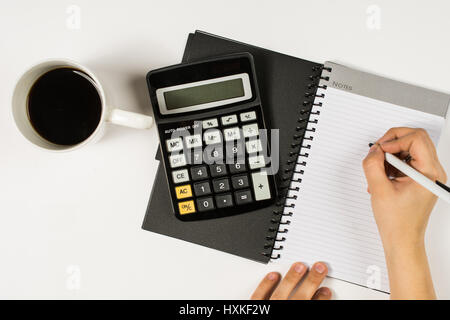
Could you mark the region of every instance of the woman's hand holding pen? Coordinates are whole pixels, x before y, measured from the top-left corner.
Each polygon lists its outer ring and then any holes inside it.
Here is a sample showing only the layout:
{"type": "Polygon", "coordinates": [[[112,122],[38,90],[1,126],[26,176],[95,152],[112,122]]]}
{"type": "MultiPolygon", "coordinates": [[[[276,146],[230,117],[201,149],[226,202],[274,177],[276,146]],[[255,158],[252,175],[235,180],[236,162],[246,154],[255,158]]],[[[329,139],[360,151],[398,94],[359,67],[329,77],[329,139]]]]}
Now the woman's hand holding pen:
{"type": "Polygon", "coordinates": [[[437,197],[432,193],[406,176],[386,164],[384,157],[385,152],[396,154],[401,158],[411,156],[410,165],[433,181],[438,180],[445,183],[447,179],[446,174],[438,159],[434,145],[425,130],[409,128],[392,128],[373,145],[363,163],[373,210],[385,251],[388,268],[392,298],[435,298],[434,292],[425,251],[424,240],[425,231],[431,211],[436,203],[437,197]]]}

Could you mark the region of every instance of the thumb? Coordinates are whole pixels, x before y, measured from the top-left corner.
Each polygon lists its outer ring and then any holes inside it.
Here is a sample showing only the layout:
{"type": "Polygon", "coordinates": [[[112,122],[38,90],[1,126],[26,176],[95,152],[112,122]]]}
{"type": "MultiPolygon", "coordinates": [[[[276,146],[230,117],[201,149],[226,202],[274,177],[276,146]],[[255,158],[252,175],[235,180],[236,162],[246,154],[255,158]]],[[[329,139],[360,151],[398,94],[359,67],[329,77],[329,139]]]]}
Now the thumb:
{"type": "Polygon", "coordinates": [[[385,192],[389,190],[393,187],[391,182],[386,174],[384,162],[385,158],[384,153],[379,145],[377,143],[371,147],[367,156],[363,161],[363,165],[364,171],[370,192],[374,194],[385,192]]]}

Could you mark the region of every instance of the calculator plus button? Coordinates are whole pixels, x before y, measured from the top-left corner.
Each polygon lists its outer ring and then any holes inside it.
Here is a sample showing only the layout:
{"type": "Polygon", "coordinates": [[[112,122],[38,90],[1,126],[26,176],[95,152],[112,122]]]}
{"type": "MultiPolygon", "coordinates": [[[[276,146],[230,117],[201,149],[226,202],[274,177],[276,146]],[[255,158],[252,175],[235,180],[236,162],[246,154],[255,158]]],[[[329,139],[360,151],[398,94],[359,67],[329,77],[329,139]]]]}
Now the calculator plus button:
{"type": "Polygon", "coordinates": [[[215,197],[216,204],[218,208],[224,208],[229,207],[233,205],[232,195],[230,194],[222,194],[224,195],[219,195],[215,197]]]}
{"type": "Polygon", "coordinates": [[[189,148],[194,148],[201,147],[202,145],[202,139],[200,134],[194,134],[196,135],[188,136],[185,139],[186,147],[189,148]]]}
{"type": "Polygon", "coordinates": [[[241,113],[240,116],[241,122],[251,121],[256,119],[256,115],[255,111],[253,111],[249,112],[241,113]]]}
{"type": "Polygon", "coordinates": [[[182,140],[183,139],[181,137],[173,138],[173,139],[166,140],[167,148],[168,152],[178,151],[183,149],[182,140]]]}
{"type": "Polygon", "coordinates": [[[212,164],[214,165],[210,165],[210,170],[212,178],[213,177],[219,177],[227,174],[227,172],[226,165],[224,164],[212,164]]]}
{"type": "Polygon", "coordinates": [[[253,189],[255,196],[255,200],[258,201],[268,199],[272,198],[271,197],[271,196],[268,179],[266,171],[259,171],[261,172],[256,172],[251,174],[253,185],[253,189]]]}
{"type": "Polygon", "coordinates": [[[182,199],[192,197],[192,190],[190,184],[186,185],[175,187],[175,191],[177,199],[182,199]]]}
{"type": "Polygon", "coordinates": [[[188,169],[183,169],[181,170],[173,171],[172,174],[173,182],[176,184],[184,182],[189,181],[188,169]]]}
{"type": "Polygon", "coordinates": [[[194,192],[196,197],[207,195],[211,193],[211,189],[210,185],[208,181],[204,181],[204,182],[195,183],[194,186],[194,192]]]}
{"type": "Polygon", "coordinates": [[[240,138],[240,131],[239,127],[232,127],[234,128],[229,128],[224,130],[224,137],[225,141],[232,141],[239,140],[240,138]]]}
{"type": "Polygon", "coordinates": [[[195,208],[194,202],[193,200],[189,200],[189,201],[180,202],[178,203],[179,211],[181,215],[193,213],[196,211],[195,208]]]}
{"type": "Polygon", "coordinates": [[[244,125],[242,128],[244,137],[253,137],[258,135],[259,134],[258,130],[258,126],[255,122],[254,124],[244,125]]]}
{"type": "Polygon", "coordinates": [[[257,139],[259,140],[251,140],[246,142],[246,147],[247,153],[252,153],[261,152],[262,150],[262,145],[261,140],[257,139]]]}
{"type": "Polygon", "coordinates": [[[219,143],[223,142],[222,141],[221,136],[221,132],[218,130],[207,130],[204,134],[204,139],[206,144],[209,145],[219,143]]]}
{"type": "Polygon", "coordinates": [[[237,176],[233,176],[231,177],[232,185],[234,189],[241,189],[249,187],[249,180],[247,175],[239,175],[237,176]]]}
{"type": "Polygon", "coordinates": [[[254,169],[261,168],[265,166],[265,163],[264,156],[260,155],[256,156],[253,156],[248,158],[248,161],[250,169],[254,169]]]}
{"type": "Polygon", "coordinates": [[[213,189],[216,193],[228,191],[230,190],[230,187],[228,178],[224,178],[220,179],[215,179],[212,181],[213,185],[213,189]]]}
{"type": "Polygon", "coordinates": [[[223,126],[234,124],[236,124],[238,121],[237,115],[227,115],[229,116],[225,116],[221,117],[221,122],[223,126]]]}
{"type": "Polygon", "coordinates": [[[214,209],[213,197],[207,197],[205,198],[203,198],[197,199],[197,206],[199,211],[201,212],[208,211],[214,209]]]}
{"type": "Polygon", "coordinates": [[[204,120],[202,123],[202,125],[203,129],[214,128],[214,127],[218,127],[218,122],[217,118],[211,118],[213,119],[204,120]]]}
{"type": "Polygon", "coordinates": [[[191,170],[191,174],[192,180],[200,180],[204,179],[208,177],[207,170],[206,166],[195,166],[197,167],[193,167],[189,170],[191,170]]]}
{"type": "Polygon", "coordinates": [[[177,155],[173,155],[169,156],[169,159],[170,165],[172,168],[181,167],[186,165],[186,159],[184,154],[175,154],[177,155]]]}
{"type": "Polygon", "coordinates": [[[229,165],[230,173],[232,174],[244,172],[246,171],[246,167],[245,164],[241,163],[234,163],[229,165]]]}
{"type": "Polygon", "coordinates": [[[237,205],[240,205],[250,203],[254,200],[252,200],[251,192],[248,188],[247,190],[244,190],[235,192],[235,200],[237,205]]]}

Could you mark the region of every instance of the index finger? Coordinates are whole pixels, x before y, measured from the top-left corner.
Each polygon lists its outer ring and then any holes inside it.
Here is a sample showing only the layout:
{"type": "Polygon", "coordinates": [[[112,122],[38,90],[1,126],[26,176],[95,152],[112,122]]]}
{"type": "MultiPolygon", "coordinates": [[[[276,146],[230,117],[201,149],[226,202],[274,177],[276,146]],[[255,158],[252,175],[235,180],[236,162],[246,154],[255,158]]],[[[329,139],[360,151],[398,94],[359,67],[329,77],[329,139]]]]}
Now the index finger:
{"type": "Polygon", "coordinates": [[[376,141],[377,143],[381,144],[388,141],[397,139],[403,136],[405,136],[412,133],[416,131],[418,129],[406,127],[394,127],[390,129],[381,137],[381,138],[376,141]]]}

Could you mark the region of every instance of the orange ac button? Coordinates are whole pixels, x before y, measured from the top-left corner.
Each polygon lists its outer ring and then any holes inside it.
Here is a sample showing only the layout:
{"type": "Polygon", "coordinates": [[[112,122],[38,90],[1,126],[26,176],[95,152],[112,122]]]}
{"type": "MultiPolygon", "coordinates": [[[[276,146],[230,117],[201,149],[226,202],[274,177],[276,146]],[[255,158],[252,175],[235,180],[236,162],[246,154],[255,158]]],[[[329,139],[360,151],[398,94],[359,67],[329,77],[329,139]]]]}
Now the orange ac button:
{"type": "Polygon", "coordinates": [[[181,215],[193,213],[195,212],[195,207],[193,199],[188,201],[180,202],[178,203],[179,207],[179,211],[181,215]]]}
{"type": "Polygon", "coordinates": [[[179,186],[175,188],[176,195],[177,199],[182,199],[192,197],[192,190],[190,185],[189,184],[187,185],[179,186]]]}

